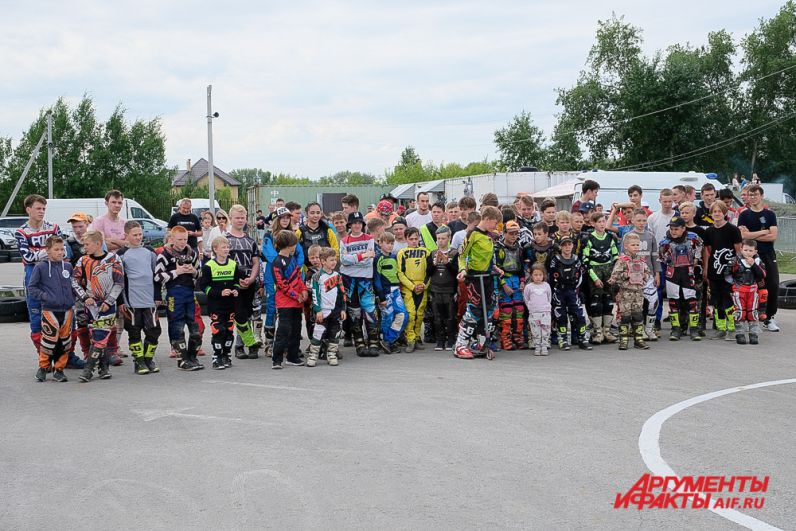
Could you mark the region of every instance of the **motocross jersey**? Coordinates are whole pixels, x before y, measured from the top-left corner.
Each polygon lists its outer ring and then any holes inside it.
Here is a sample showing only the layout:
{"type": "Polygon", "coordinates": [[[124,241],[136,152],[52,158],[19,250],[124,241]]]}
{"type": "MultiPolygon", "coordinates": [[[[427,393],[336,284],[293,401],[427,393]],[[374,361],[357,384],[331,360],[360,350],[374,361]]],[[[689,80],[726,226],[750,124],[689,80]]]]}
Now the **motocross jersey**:
{"type": "Polygon", "coordinates": [[[574,255],[567,259],[563,258],[559,253],[550,260],[549,267],[549,272],[551,285],[554,291],[571,290],[577,290],[582,281],[584,268],[581,259],[574,255]]]}

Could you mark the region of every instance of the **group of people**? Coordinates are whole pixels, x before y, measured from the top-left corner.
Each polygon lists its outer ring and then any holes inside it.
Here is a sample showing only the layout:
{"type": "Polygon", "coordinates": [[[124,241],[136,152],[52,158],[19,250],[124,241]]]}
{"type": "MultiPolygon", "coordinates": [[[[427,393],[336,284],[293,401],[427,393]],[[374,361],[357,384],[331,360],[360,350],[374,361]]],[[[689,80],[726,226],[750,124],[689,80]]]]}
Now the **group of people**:
{"type": "Polygon", "coordinates": [[[248,213],[242,205],[196,217],[187,198],[170,220],[168,238],[158,250],[144,245],[140,224],[119,218],[123,196],[115,189],[106,195],[108,213],[95,219],[78,211],[69,220],[73,232],[67,239],[58,226],[45,222],[46,198],[32,194],[23,202],[30,220],[16,231],[25,270],[32,338],[40,363],[35,379],[65,381],[64,367],[81,368],[80,381],[111,378],[110,366],[121,364],[119,337],[126,330],[136,374],[158,373],[154,358],[161,332],[158,308],[165,306],[170,350],[180,370],[200,371],[204,325],[195,292],[205,293],[210,322],[213,370],[230,369],[233,356],[240,360],[271,356],[272,367],[338,365],[342,346],[353,346],[358,357],[429,349],[451,351],[456,358],[492,357],[501,350],[532,349],[535,355],[548,355],[551,344],[563,350],[618,342],[618,349],[646,348],[660,337],[663,299],[669,299],[670,340],[706,338],[708,315],[714,320],[710,337],[757,345],[761,320],[767,330],[776,331],[776,216],[762,204],[762,188],[754,184],[744,188],[744,205],[737,209],[730,191],[705,184],[697,203],[693,187],[678,186],[660,191],[661,210],[653,213],[642,203],[643,189],[631,186],[627,203],[613,204],[606,213],[597,201],[599,183],[588,179],[572,209],[559,210],[554,199],[546,199],[538,206],[529,195],[518,196],[512,204],[500,205],[496,194],[431,205],[429,194],[419,193],[413,207],[400,216],[391,197],[383,199],[365,216],[355,195],[344,196],[340,212],[324,213],[316,201],[305,205],[277,200],[269,216],[254,216],[255,234],[247,233],[248,213]],[[300,345],[304,329],[310,345],[303,352],[300,345]],[[79,345],[84,359],[73,354],[79,345]]]}

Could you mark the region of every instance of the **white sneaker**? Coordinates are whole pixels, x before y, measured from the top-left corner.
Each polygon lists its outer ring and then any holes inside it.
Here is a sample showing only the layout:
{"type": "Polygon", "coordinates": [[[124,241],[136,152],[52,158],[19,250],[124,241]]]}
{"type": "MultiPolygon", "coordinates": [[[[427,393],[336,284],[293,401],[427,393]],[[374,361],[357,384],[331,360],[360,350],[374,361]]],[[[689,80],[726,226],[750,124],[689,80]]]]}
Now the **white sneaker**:
{"type": "Polygon", "coordinates": [[[771,318],[765,322],[764,325],[767,330],[771,332],[779,332],[780,330],[774,318],[771,318]]]}

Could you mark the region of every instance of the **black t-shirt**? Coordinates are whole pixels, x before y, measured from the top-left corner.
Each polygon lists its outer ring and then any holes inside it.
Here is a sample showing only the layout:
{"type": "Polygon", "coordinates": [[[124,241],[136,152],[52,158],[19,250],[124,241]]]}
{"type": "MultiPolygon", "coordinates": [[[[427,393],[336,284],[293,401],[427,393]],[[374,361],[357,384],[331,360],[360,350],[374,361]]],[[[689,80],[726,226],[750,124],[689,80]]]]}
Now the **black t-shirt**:
{"type": "Polygon", "coordinates": [[[708,259],[708,275],[711,280],[724,280],[724,275],[728,272],[733,260],[736,255],[735,250],[735,244],[741,243],[742,239],[740,231],[738,228],[730,223],[726,223],[720,229],[712,225],[706,229],[705,233],[704,244],[710,246],[710,255],[708,259]]]}
{"type": "Polygon", "coordinates": [[[706,228],[698,225],[693,227],[688,227],[686,228],[687,232],[691,232],[695,234],[704,242],[704,241],[706,237],[706,228]]]}
{"type": "MultiPolygon", "coordinates": [[[[201,223],[197,215],[193,213],[185,214],[176,211],[171,217],[168,224],[168,228],[170,229],[178,225],[183,227],[190,232],[201,231],[201,223]]],[[[192,249],[196,249],[198,245],[198,238],[195,236],[189,236],[188,240],[188,244],[192,249]]]]}
{"type": "Polygon", "coordinates": [[[462,222],[462,221],[458,219],[451,222],[447,225],[451,231],[451,234],[455,234],[457,232],[461,230],[465,230],[467,227],[466,223],[462,222]]]}
{"type": "MultiPolygon", "coordinates": [[[[758,212],[755,212],[748,208],[739,215],[738,226],[744,226],[750,232],[754,232],[767,229],[773,226],[777,226],[777,219],[775,213],[765,208],[758,212]]],[[[762,253],[772,253],[774,250],[774,242],[757,241],[758,247],[758,251],[762,253]]]]}

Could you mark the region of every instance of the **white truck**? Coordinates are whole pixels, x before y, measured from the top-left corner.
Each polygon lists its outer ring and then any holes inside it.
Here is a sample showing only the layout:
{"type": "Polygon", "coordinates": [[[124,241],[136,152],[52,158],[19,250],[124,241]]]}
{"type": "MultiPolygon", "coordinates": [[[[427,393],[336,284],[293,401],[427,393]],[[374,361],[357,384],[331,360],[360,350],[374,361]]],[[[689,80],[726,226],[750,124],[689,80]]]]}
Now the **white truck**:
{"type": "Polygon", "coordinates": [[[487,192],[496,193],[501,204],[512,203],[518,193],[529,194],[539,201],[546,197],[552,197],[557,200],[559,208],[566,209],[580,197],[582,182],[588,179],[596,180],[601,186],[597,202],[603,204],[607,212],[613,202],[627,202],[627,189],[632,185],[640,185],[644,191],[643,199],[653,211],[660,208],[658,198],[660,190],[680,184],[694,186],[698,191],[704,183],[711,182],[718,188],[725,186],[717,180],[714,174],[691,172],[649,172],[591,171],[587,172],[567,171],[558,172],[521,172],[499,173],[449,179],[445,180],[445,196],[447,200],[457,200],[468,194],[478,200],[487,192]]]}
{"type": "MultiPolygon", "coordinates": [[[[95,217],[103,215],[108,211],[104,198],[75,198],[71,199],[47,199],[46,220],[58,224],[63,230],[68,231],[70,227],[67,221],[74,212],[82,212],[95,217]]],[[[155,217],[135,200],[125,198],[120,215],[123,219],[149,219],[159,225],[166,226],[166,222],[155,217]]]]}

